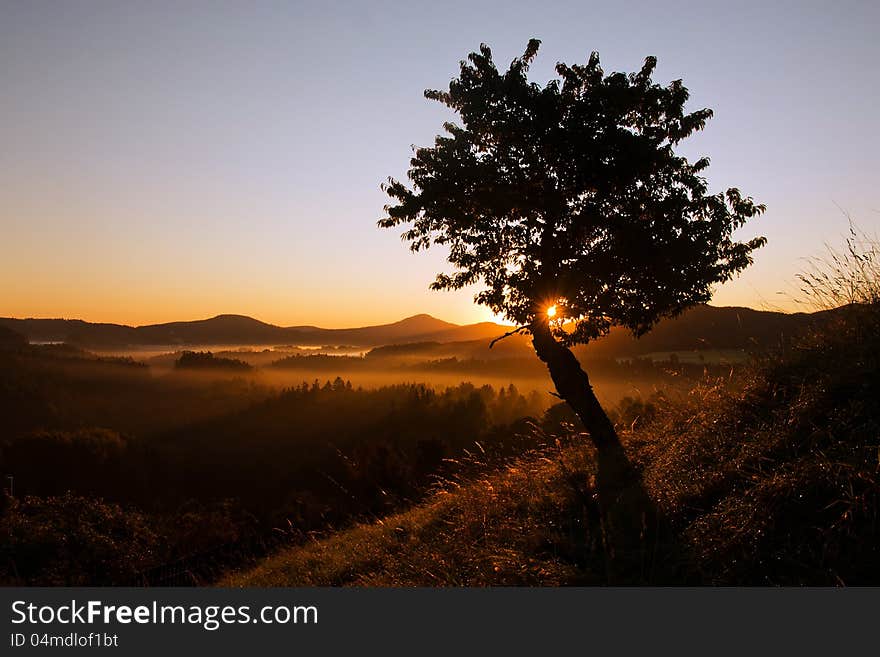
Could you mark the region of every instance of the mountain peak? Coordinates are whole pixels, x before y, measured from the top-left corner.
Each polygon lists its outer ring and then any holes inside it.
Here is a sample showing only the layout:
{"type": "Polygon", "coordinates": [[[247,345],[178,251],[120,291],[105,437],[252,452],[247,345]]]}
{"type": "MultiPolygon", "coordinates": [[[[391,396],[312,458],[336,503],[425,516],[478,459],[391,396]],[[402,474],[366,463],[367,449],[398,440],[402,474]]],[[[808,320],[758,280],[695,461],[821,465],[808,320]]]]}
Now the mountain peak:
{"type": "Polygon", "coordinates": [[[423,313],[407,317],[393,324],[393,326],[406,327],[411,330],[430,332],[457,328],[459,325],[444,321],[436,318],[428,314],[423,313]]]}
{"type": "Polygon", "coordinates": [[[210,319],[244,319],[258,321],[251,317],[246,315],[231,313],[226,313],[222,314],[218,314],[210,319]]]}
{"type": "Polygon", "coordinates": [[[207,320],[201,320],[207,322],[219,322],[234,323],[243,325],[250,324],[255,324],[266,326],[274,326],[272,325],[247,315],[235,314],[219,314],[207,320]]]}

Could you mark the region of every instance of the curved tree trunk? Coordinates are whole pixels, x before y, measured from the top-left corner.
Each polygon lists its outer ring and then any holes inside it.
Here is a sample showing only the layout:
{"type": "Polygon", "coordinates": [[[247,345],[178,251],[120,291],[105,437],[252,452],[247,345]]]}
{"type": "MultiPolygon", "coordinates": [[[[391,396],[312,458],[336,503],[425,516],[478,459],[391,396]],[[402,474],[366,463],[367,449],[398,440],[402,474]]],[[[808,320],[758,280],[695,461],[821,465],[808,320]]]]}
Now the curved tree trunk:
{"type": "Polygon", "coordinates": [[[533,338],[533,344],[539,358],[546,363],[558,394],[574,410],[586,429],[597,451],[598,471],[597,476],[600,499],[606,507],[612,504],[622,489],[631,483],[636,473],[625,453],[612,423],[595,396],[588,376],[571,350],[556,340],[551,333],[548,320],[536,320],[530,328],[533,338]]]}
{"type": "MultiPolygon", "coordinates": [[[[596,485],[600,509],[612,571],[622,571],[638,577],[639,567],[635,562],[640,562],[643,572],[654,525],[658,518],[656,508],[642,485],[640,475],[627,456],[612,423],[596,398],[587,375],[570,349],[560,343],[553,337],[547,320],[538,320],[530,327],[537,356],[546,364],[559,396],[571,406],[585,427],[597,452],[597,470],[596,485]]],[[[616,581],[621,575],[609,573],[616,581]]]]}
{"type": "Polygon", "coordinates": [[[572,352],[553,337],[548,322],[538,320],[530,327],[534,347],[538,356],[547,366],[558,393],[561,398],[568,403],[578,416],[587,430],[594,445],[599,451],[616,450],[620,442],[612,423],[598,401],[594,393],[587,374],[581,367],[579,362],[572,352]]]}

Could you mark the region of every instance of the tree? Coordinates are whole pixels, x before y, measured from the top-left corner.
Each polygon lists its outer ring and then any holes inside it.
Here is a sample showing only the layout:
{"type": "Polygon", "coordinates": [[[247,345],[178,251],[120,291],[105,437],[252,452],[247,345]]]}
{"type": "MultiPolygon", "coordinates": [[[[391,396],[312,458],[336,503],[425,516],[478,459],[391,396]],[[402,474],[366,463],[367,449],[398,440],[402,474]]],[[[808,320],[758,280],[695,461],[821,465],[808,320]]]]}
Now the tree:
{"type": "Polygon", "coordinates": [[[528,81],[527,73],[541,42],[533,39],[505,73],[498,71],[486,44],[461,63],[460,76],[450,82],[448,91],[426,90],[425,97],[441,102],[459,115],[460,123],[447,122],[432,147],[416,148],[408,174],[410,186],[392,178],[383,187],[392,200],[379,227],[408,226],[402,236],[416,252],[435,244],[447,247],[453,272],[439,274],[431,287],[440,290],[483,284],[474,300],[507,317],[530,335],[538,357],[546,363],[558,393],[581,419],[600,455],[623,454],[614,427],[594,395],[589,379],[569,347],[607,335],[612,326],[624,326],[639,337],[660,319],[709,300],[713,285],[726,281],[752,263],[751,252],[765,243],[763,236],[737,243],[732,232],[765,210],[734,188],[710,195],[703,173],[710,163],[707,157],[692,163],[675,152],[676,145],[704,126],[713,113],[708,108],[685,114],[688,91],[679,79],[664,87],[651,82],[657,59],[649,56],[638,73],[604,75],[595,51],[585,65],[556,64],[557,78],[542,86],[528,81]]]}

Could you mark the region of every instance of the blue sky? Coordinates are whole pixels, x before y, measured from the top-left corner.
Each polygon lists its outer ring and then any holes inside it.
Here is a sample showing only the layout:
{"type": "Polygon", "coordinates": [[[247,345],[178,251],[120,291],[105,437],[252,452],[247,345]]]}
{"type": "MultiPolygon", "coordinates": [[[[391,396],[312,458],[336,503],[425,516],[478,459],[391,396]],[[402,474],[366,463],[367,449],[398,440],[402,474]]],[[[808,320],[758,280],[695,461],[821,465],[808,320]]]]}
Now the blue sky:
{"type": "Polygon", "coordinates": [[[848,226],[842,208],[868,233],[880,229],[880,140],[877,129],[880,4],[873,2],[811,3],[371,2],[351,3],[9,2],[0,2],[0,83],[4,89],[0,128],[0,315],[77,317],[139,324],[237,311],[280,324],[353,325],[387,321],[424,311],[458,323],[487,319],[489,313],[472,305],[472,292],[432,293],[426,287],[443,265],[442,252],[411,255],[393,232],[375,228],[386,199],[378,186],[387,176],[404,177],[412,145],[429,144],[448,116],[443,108],[422,98],[423,89],[445,87],[468,52],[487,42],[501,66],[520,53],[531,36],[544,41],[530,76],[541,83],[551,78],[556,61],[582,62],[596,49],[606,71],[638,69],[647,54],[659,57],[655,81],[682,79],[691,92],[690,108],[712,107],[716,118],[683,149],[689,156],[710,155],[709,180],[713,189],[737,186],[768,206],[768,213],[743,230],[742,237],[765,234],[769,241],[750,270],[717,291],[714,304],[792,308],[785,296],[805,258],[840,240],[848,226]]]}

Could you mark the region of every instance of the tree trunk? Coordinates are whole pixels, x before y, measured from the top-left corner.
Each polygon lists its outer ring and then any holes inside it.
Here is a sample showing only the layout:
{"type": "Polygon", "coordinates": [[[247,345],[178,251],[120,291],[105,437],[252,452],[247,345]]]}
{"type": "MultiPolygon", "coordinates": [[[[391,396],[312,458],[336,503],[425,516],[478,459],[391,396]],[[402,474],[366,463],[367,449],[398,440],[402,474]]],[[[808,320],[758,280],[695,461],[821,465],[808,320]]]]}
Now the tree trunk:
{"type": "Polygon", "coordinates": [[[553,337],[547,320],[536,320],[530,328],[533,338],[533,344],[539,358],[546,363],[559,396],[568,403],[580,419],[587,430],[594,445],[600,451],[615,451],[621,445],[613,425],[596,398],[587,375],[572,352],[553,337]]]}
{"type": "Polygon", "coordinates": [[[597,400],[587,375],[572,352],[552,336],[548,320],[537,320],[530,328],[533,338],[533,344],[539,358],[546,363],[559,396],[571,406],[585,427],[596,450],[597,471],[596,486],[603,529],[609,559],[610,581],[644,581],[648,547],[654,541],[650,536],[658,517],[656,508],[643,486],[640,475],[627,456],[612,423],[597,400]]]}
{"type": "Polygon", "coordinates": [[[612,423],[595,396],[588,376],[570,349],[557,341],[552,335],[548,320],[535,321],[530,328],[533,338],[533,344],[540,359],[546,363],[558,394],[575,412],[588,432],[591,440],[597,451],[597,485],[601,503],[607,509],[615,504],[623,490],[639,479],[623,448],[612,423]]]}

